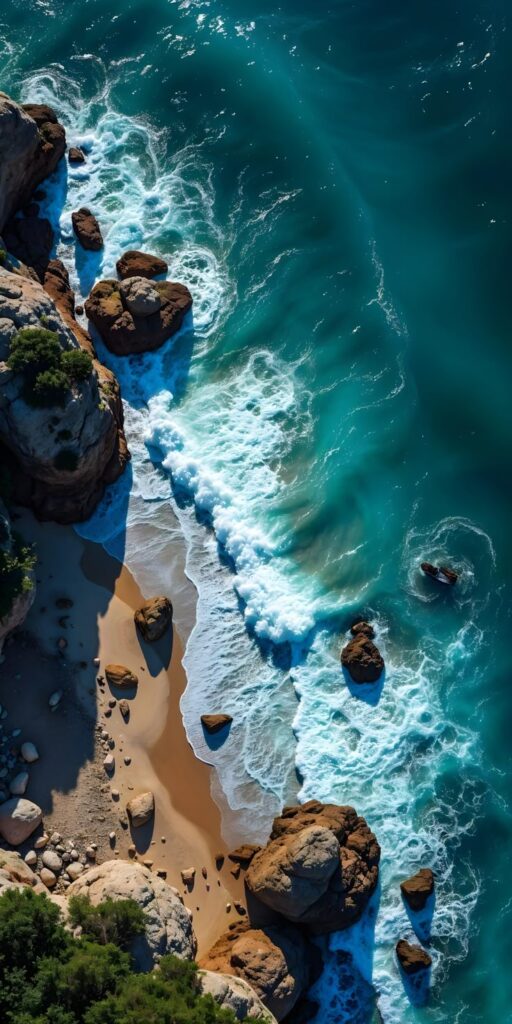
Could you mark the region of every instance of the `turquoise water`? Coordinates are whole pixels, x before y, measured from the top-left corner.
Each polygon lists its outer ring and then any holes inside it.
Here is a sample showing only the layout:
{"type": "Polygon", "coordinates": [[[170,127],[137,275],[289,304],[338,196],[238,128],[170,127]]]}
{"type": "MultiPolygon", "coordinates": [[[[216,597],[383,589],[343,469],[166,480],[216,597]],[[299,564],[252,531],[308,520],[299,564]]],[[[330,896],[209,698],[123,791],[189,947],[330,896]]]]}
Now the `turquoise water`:
{"type": "Polygon", "coordinates": [[[82,297],[97,277],[111,272],[121,249],[143,244],[169,258],[172,275],[189,283],[195,297],[194,320],[161,352],[125,362],[107,357],[122,381],[132,459],[130,475],[114,488],[84,531],[125,557],[145,586],[166,578],[162,553],[178,519],[187,540],[187,570],[198,589],[197,624],[187,642],[188,687],[182,705],[189,737],[198,753],[216,762],[216,797],[235,811],[241,833],[259,838],[283,800],[312,797],[354,803],[367,817],[382,845],[382,884],[368,916],[353,934],[332,936],[317,1022],[369,1024],[376,1000],[383,1022],[501,1023],[512,1019],[510,910],[511,777],[508,643],[511,549],[508,519],[510,327],[508,292],[510,142],[510,19],[506,3],[410,4],[386,2],[265,4],[100,0],[8,3],[0,11],[0,86],[19,97],[52,101],[67,125],[70,141],[88,148],[86,167],[57,173],[46,209],[60,230],[59,247],[82,297]],[[395,941],[414,934],[398,894],[398,880],[424,863],[436,869],[439,888],[431,927],[432,991],[428,1007],[415,1007],[402,986],[393,955],[395,941]],[[375,619],[387,669],[378,695],[351,693],[340,672],[339,652],[347,626],[360,611],[375,619]],[[82,258],[75,253],[69,213],[81,203],[97,211],[107,236],[104,256],[82,258]],[[235,717],[230,744],[211,753],[197,729],[198,712],[221,708],[235,717]],[[463,576],[454,593],[434,592],[417,574],[422,557],[459,566],[463,576]]]}

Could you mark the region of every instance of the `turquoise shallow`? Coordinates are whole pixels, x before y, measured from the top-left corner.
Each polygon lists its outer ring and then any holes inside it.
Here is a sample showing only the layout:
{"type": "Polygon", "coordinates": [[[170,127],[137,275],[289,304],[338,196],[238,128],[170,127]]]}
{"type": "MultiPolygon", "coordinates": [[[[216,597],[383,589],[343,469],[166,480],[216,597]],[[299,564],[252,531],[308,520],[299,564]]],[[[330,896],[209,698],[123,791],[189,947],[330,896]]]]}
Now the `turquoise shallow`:
{"type": "Polygon", "coordinates": [[[187,571],[198,589],[198,618],[185,652],[189,684],[182,706],[189,737],[198,753],[216,762],[216,794],[248,838],[264,837],[272,813],[296,795],[353,804],[366,816],[382,845],[382,883],[363,922],[350,932],[332,937],[324,977],[315,989],[319,1022],[503,1024],[511,1018],[510,962],[512,955],[510,613],[510,321],[509,292],[511,144],[510,11],[504,0],[408,4],[394,0],[258,3],[199,0],[6,0],[0,13],[0,87],[18,98],[52,102],[65,123],[71,144],[83,144],[89,158],[83,167],[59,169],[42,205],[59,232],[58,247],[83,298],[97,277],[111,273],[122,249],[144,246],[169,258],[171,275],[190,284],[195,315],[176,340],[152,356],[108,360],[121,379],[133,465],[82,531],[126,559],[146,590],[165,585],[165,548],[178,520],[188,543],[187,571]],[[428,864],[438,875],[435,908],[416,928],[434,958],[428,1006],[404,988],[394,957],[396,939],[415,937],[397,888],[404,875],[428,864]],[[383,684],[367,693],[350,686],[340,670],[339,651],[353,617],[363,613],[374,621],[387,668],[383,684]],[[69,213],[79,205],[92,206],[106,233],[105,253],[85,257],[75,251],[69,213]],[[231,747],[205,752],[197,711],[221,708],[234,716],[231,747]],[[418,571],[422,559],[453,564],[462,575],[454,590],[432,586],[418,571]]]}

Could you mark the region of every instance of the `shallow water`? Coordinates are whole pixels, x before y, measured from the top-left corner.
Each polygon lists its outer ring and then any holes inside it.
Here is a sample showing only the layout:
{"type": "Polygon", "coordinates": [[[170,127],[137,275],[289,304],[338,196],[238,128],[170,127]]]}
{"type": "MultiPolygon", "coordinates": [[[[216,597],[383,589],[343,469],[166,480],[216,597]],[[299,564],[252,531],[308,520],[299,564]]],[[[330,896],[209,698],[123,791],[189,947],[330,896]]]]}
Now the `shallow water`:
{"type": "MultiPolygon", "coordinates": [[[[182,703],[189,738],[200,755],[216,762],[217,780],[237,822],[247,838],[265,836],[271,815],[294,795],[353,803],[375,829],[383,849],[381,888],[358,930],[333,937],[327,970],[319,987],[319,1022],[370,1021],[375,1000],[385,1024],[419,1021],[498,1024],[510,1018],[510,884],[507,867],[511,835],[507,624],[510,593],[509,471],[509,305],[505,280],[510,231],[509,20],[505,3],[407,5],[390,2],[264,4],[107,0],[5,4],[0,17],[2,89],[56,105],[72,142],[88,149],[87,165],[58,172],[45,207],[60,230],[59,250],[82,297],[97,277],[112,273],[121,250],[142,245],[169,258],[171,275],[190,284],[195,315],[173,342],[152,355],[124,360],[104,356],[122,380],[132,464],[83,531],[125,558],[147,591],[165,586],[169,538],[181,526],[187,545],[187,572],[197,588],[197,620],[186,649],[189,686],[182,703]],[[393,953],[396,939],[414,935],[397,890],[399,880],[424,863],[436,869],[438,885],[431,930],[433,989],[428,1007],[419,1009],[401,984],[393,953]],[[343,636],[355,614],[373,619],[387,664],[383,685],[366,693],[348,686],[338,663],[343,636]],[[98,214],[107,239],[104,254],[83,257],[75,251],[69,213],[86,204],[98,214]],[[235,717],[229,745],[208,751],[197,721],[204,710],[225,710],[235,717]],[[451,563],[463,573],[455,591],[435,590],[417,571],[421,559],[451,563]]],[[[187,590],[182,626],[191,618],[194,600],[187,590]]]]}

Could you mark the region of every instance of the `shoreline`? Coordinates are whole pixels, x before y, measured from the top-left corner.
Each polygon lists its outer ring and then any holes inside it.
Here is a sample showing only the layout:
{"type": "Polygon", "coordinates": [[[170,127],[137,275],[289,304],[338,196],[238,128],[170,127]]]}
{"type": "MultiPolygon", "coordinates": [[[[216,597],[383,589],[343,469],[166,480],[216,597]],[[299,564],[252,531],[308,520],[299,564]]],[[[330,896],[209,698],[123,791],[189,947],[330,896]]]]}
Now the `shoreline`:
{"type": "MultiPolygon", "coordinates": [[[[129,859],[136,845],[135,859],[151,864],[152,870],[166,872],[166,880],[180,891],[186,905],[192,912],[200,955],[207,950],[230,921],[241,919],[234,903],[243,903],[243,880],[232,876],[233,865],[227,859],[219,872],[216,867],[216,855],[229,853],[221,835],[221,813],[211,794],[210,778],[213,768],[196,757],[187,739],[178,704],[187,682],[182,660],[183,652],[180,637],[174,627],[172,644],[165,638],[152,646],[143,642],[136,631],[132,613],[145,599],[129,570],[106,552],[101,545],[81,538],[73,528],[38,522],[28,512],[22,512],[23,529],[35,543],[38,557],[36,598],[24,626],[24,634],[33,634],[49,657],[58,657],[64,672],[73,677],[73,691],[99,742],[84,736],[83,760],[96,768],[92,777],[78,768],[75,788],[70,789],[63,800],[83,802],[103,775],[102,794],[109,800],[117,836],[106,855],[129,859]],[[95,679],[109,662],[125,664],[139,675],[138,691],[130,704],[130,719],[125,723],[117,705],[109,707],[114,698],[106,684],[103,694],[95,679]],[[134,829],[119,827],[128,799],[147,788],[155,794],[155,814],[152,828],[134,829]],[[55,601],[62,595],[74,601],[67,623],[55,608],[55,601]],[[182,881],[181,871],[194,867],[196,872],[194,887],[189,891],[182,881]],[[107,751],[115,756],[115,770],[109,778],[102,763],[107,751]],[[108,732],[110,746],[101,736],[108,732]],[[99,669],[92,663],[99,657],[99,669]],[[58,645],[66,642],[64,653],[58,645]]],[[[59,828],[59,801],[46,827],[59,828]]],[[[33,769],[34,779],[44,771],[44,755],[33,769]]],[[[55,714],[65,714],[66,700],[55,714]]],[[[99,859],[107,859],[99,843],[99,859]]]]}

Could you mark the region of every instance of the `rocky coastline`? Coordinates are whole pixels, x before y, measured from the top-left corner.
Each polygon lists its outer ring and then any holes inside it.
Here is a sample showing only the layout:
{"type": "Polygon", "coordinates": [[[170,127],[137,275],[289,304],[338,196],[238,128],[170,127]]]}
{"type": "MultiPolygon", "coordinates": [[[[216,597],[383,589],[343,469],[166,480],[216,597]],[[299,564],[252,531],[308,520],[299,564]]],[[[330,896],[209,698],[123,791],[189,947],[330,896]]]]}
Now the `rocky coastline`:
{"type": "MultiPolygon", "coordinates": [[[[179,640],[174,633],[172,595],[121,597],[114,570],[107,586],[98,576],[91,591],[92,612],[82,601],[80,578],[73,596],[63,567],[76,559],[76,574],[86,560],[82,543],[64,527],[88,518],[108,486],[121,476],[128,462],[120,387],[113,373],[98,360],[91,334],[76,320],[75,299],[65,265],[53,255],[54,233],[47,219],[39,217],[38,189],[66,155],[66,133],[55,112],[45,105],[22,105],[0,92],[0,557],[6,600],[0,609],[1,692],[15,705],[0,712],[0,892],[26,886],[56,902],[65,914],[69,895],[86,894],[94,905],[109,897],[135,900],[145,911],[148,926],[131,951],[138,971],[152,971],[167,952],[199,963],[202,989],[239,1019],[306,1021],[316,1013],[307,993],[321,974],[324,936],[350,927],[364,915],[378,887],[380,850],[377,837],[355,808],[314,802],[284,808],[272,825],[265,846],[225,850],[219,835],[182,840],[175,834],[178,798],[159,787],[147,753],[162,732],[163,712],[145,706],[148,677],[167,694],[181,667],[179,640]],[[39,700],[39,728],[49,736],[64,713],[71,738],[88,733],[87,771],[78,770],[48,814],[36,800],[33,784],[42,755],[18,685],[9,694],[5,666],[22,683],[39,663],[45,701],[37,695],[37,678],[26,690],[26,701],[39,700]],[[101,644],[95,632],[98,615],[112,616],[111,631],[101,644]],[[41,555],[41,538],[64,548],[69,557],[41,555]],[[202,859],[191,864],[184,859],[193,849],[202,859]],[[106,608],[93,610],[101,590],[106,608]],[[24,532],[21,541],[15,528],[21,516],[24,532]]],[[[85,303],[85,313],[107,348],[118,356],[156,350],[179,330],[194,301],[186,285],[165,279],[168,263],[153,254],[131,251],[118,254],[118,278],[97,282],[85,303]]],[[[377,685],[385,669],[370,623],[359,620],[341,654],[341,664],[351,683],[377,685]]],[[[435,894],[433,873],[424,868],[401,884],[402,897],[414,918],[435,894]]],[[[432,961],[427,951],[397,936],[397,970],[424,978],[432,961]]],[[[82,209],[72,215],[78,245],[99,252],[104,241],[93,211],[82,209]]],[[[203,728],[211,734],[227,732],[232,719],[220,711],[202,717],[203,728]]],[[[86,160],[76,146],[68,151],[70,163],[86,160]]]]}

